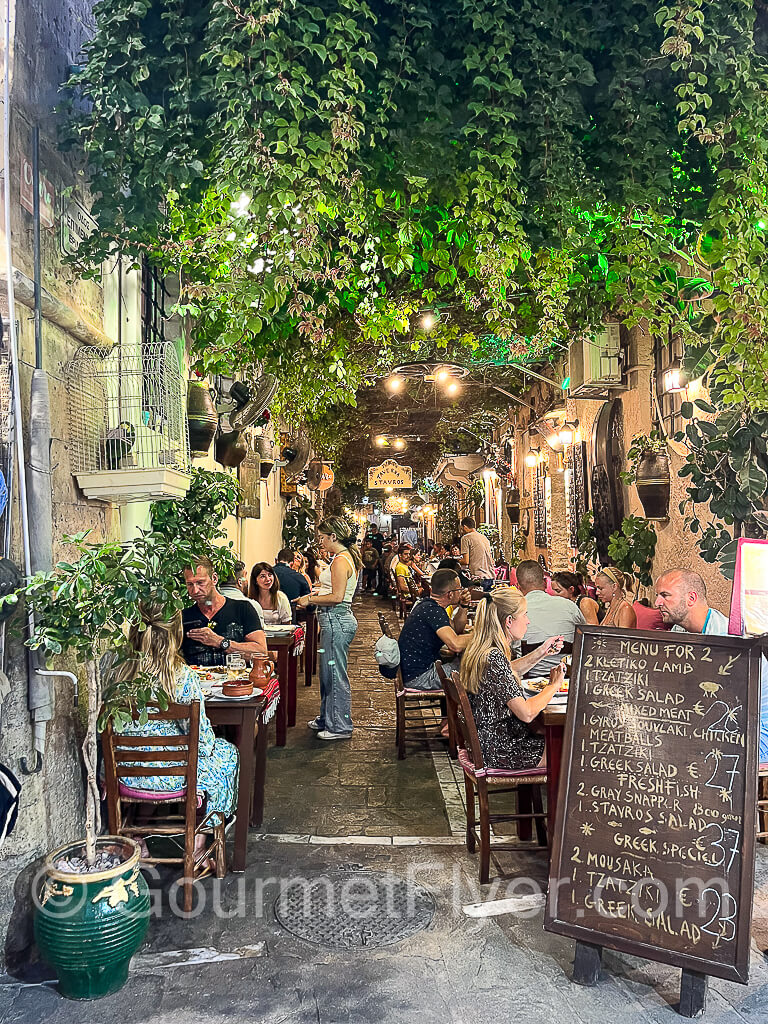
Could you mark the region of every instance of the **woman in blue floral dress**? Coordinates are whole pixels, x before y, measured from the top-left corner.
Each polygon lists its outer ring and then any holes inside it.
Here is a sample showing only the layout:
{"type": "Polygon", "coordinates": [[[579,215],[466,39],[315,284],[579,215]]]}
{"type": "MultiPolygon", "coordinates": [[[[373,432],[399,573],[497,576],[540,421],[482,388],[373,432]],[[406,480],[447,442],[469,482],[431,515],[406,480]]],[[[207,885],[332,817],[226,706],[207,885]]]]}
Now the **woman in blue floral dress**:
{"type": "MultiPolygon", "coordinates": [[[[141,605],[142,629],[132,624],[129,633],[129,640],[138,657],[119,663],[114,672],[115,683],[124,684],[142,674],[156,680],[171,702],[183,704],[200,701],[197,789],[206,795],[206,810],[226,818],[233,813],[238,781],[238,752],[235,746],[222,738],[215,736],[205,711],[203,693],[197,676],[184,662],[179,653],[183,635],[181,614],[177,613],[169,622],[162,608],[154,605],[141,605]]],[[[179,735],[188,731],[188,721],[155,721],[151,720],[142,725],[135,721],[122,731],[121,735],[145,736],[179,735]]],[[[151,776],[140,780],[124,778],[119,781],[126,786],[161,792],[175,791],[180,781],[173,777],[151,776]]],[[[197,838],[204,843],[203,835],[197,838]]]]}

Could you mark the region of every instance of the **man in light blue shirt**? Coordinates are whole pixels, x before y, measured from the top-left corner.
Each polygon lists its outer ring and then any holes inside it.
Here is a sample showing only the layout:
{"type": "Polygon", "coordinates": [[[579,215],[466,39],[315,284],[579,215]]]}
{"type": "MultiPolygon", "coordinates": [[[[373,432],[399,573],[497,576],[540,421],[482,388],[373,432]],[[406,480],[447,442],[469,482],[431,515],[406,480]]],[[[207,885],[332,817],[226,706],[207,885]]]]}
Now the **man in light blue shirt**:
{"type": "MultiPolygon", "coordinates": [[[[547,593],[544,573],[538,562],[531,560],[524,560],[516,567],[518,587],[525,597],[529,622],[523,641],[525,645],[536,646],[553,637],[560,636],[567,643],[573,643],[576,627],[585,624],[584,616],[574,602],[547,593]]],[[[526,675],[547,676],[550,670],[560,664],[562,657],[558,654],[554,654],[539,661],[526,675]]]]}
{"type": "MultiPolygon", "coordinates": [[[[659,610],[665,623],[673,623],[672,631],[696,633],[706,635],[729,635],[729,620],[720,612],[708,606],[706,586],[701,576],[692,570],[674,569],[664,573],[657,579],[655,587],[656,595],[655,607],[659,610]]],[[[768,762],[768,663],[764,656],[761,661],[761,691],[759,759],[761,763],[768,762]]]]}

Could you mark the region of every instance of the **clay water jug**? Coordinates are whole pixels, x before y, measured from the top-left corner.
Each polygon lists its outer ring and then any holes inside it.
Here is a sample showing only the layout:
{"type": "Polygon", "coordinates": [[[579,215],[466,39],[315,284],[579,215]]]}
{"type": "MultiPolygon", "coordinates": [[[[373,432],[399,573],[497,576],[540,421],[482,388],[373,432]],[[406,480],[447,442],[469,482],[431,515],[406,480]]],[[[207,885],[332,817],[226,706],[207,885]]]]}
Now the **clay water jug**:
{"type": "Polygon", "coordinates": [[[275,663],[268,655],[255,655],[249,677],[254,686],[263,690],[274,675],[275,663]]]}

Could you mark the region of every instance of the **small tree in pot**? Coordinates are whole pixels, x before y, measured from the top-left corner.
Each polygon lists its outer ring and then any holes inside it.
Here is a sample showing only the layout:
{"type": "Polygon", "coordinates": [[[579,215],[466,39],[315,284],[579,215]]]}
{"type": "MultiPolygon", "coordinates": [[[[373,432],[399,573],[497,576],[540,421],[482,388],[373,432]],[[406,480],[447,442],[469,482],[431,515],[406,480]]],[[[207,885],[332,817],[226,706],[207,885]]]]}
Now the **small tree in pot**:
{"type": "Polygon", "coordinates": [[[196,471],[191,490],[181,501],[155,504],[151,530],[143,531],[128,545],[112,542],[89,544],[87,531],[64,539],[75,548],[76,560],[59,562],[51,572],[39,573],[8,601],[23,597],[35,618],[35,629],[26,643],[48,658],[67,654],[84,667],[87,683],[87,722],[82,752],[86,773],[84,840],[72,841],[46,858],[47,876],[38,906],[35,928],[40,953],[57,969],[61,993],[72,998],[95,998],[117,990],[125,981],[131,956],[142,942],[149,919],[148,888],[139,873],[139,849],[132,840],[101,835],[100,799],[96,772],[97,730],[111,716],[118,731],[134,711],[146,716],[149,703],[167,704],[167,698],[152,680],[141,676],[119,687],[102,678],[103,655],[108,654],[112,663],[132,655],[126,644],[126,626],[140,622],[140,603],[160,603],[170,616],[188,603],[182,570],[201,554],[213,555],[220,573],[231,573],[236,558],[230,547],[211,546],[224,536],[220,523],[236,506],[240,488],[230,476],[196,471]]]}

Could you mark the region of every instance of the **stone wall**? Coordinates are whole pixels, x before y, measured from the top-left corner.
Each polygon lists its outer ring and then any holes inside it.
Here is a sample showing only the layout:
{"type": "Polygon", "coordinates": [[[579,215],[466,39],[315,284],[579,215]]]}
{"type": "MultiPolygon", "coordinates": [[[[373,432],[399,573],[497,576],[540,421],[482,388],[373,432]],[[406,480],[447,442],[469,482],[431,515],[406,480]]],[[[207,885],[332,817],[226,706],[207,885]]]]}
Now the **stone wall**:
{"type": "MultiPolygon", "coordinates": [[[[515,443],[518,483],[521,489],[521,518],[528,511],[531,525],[522,557],[536,558],[542,553],[553,570],[569,567],[572,551],[568,545],[564,475],[560,472],[557,453],[549,448],[544,437],[531,428],[531,421],[537,419],[521,406],[516,406],[500,431],[501,437],[510,430],[515,443]],[[540,446],[549,469],[551,501],[551,542],[547,548],[535,547],[533,527],[533,471],[524,465],[525,454],[532,443],[540,446]]],[[[654,576],[670,567],[690,567],[701,574],[707,586],[710,604],[727,614],[730,606],[731,583],[723,577],[718,566],[705,562],[698,553],[696,538],[687,528],[677,506],[685,496],[685,479],[678,476],[684,461],[684,450],[678,443],[670,442],[670,471],[672,480],[669,521],[654,523],[658,537],[653,572],[654,576]]],[[[654,418],[652,387],[652,338],[637,327],[628,336],[628,390],[614,390],[611,395],[622,400],[625,452],[636,434],[650,432],[654,418]]],[[[593,428],[604,401],[568,398],[565,403],[568,420],[578,420],[581,438],[587,442],[590,472],[592,463],[591,444],[593,428]]],[[[557,365],[551,371],[553,386],[538,382],[520,396],[540,413],[558,402],[557,383],[568,371],[557,365]]],[[[635,486],[623,486],[625,514],[644,515],[635,486]]],[[[504,515],[502,534],[503,547],[507,555],[511,555],[514,530],[504,515]]]]}
{"type": "MultiPolygon", "coordinates": [[[[15,6],[15,35],[12,49],[10,182],[11,224],[14,268],[27,279],[33,277],[32,216],[20,204],[21,177],[25,161],[32,161],[31,129],[35,123],[40,127],[40,162],[42,175],[55,187],[55,226],[41,231],[42,285],[51,295],[99,331],[104,327],[104,289],[95,282],[80,280],[60,259],[60,203],[63,188],[77,183],[77,169],[55,148],[56,129],[52,114],[59,83],[66,79],[68,66],[74,63],[91,26],[90,0],[28,0],[15,6]]],[[[0,852],[0,968],[19,959],[31,942],[29,883],[43,855],[82,832],[82,776],[79,753],[79,720],[70,683],[61,679],[54,681],[55,715],[47,727],[47,744],[40,772],[26,776],[21,765],[34,766],[31,725],[27,705],[27,655],[19,640],[10,640],[6,667],[12,691],[0,707],[0,760],[19,776],[23,786],[18,824],[0,852]]],[[[80,343],[50,320],[43,320],[43,366],[50,380],[54,561],[67,553],[60,539],[64,534],[90,528],[97,539],[119,535],[119,516],[111,506],[86,501],[77,488],[69,462],[69,423],[63,368],[80,343]]],[[[19,331],[20,383],[25,422],[28,416],[31,372],[35,362],[34,332],[31,309],[17,301],[16,314],[19,331]]],[[[22,565],[18,501],[13,510],[13,558],[22,565]]],[[[2,219],[2,312],[7,319],[5,223],[2,219]]]]}

